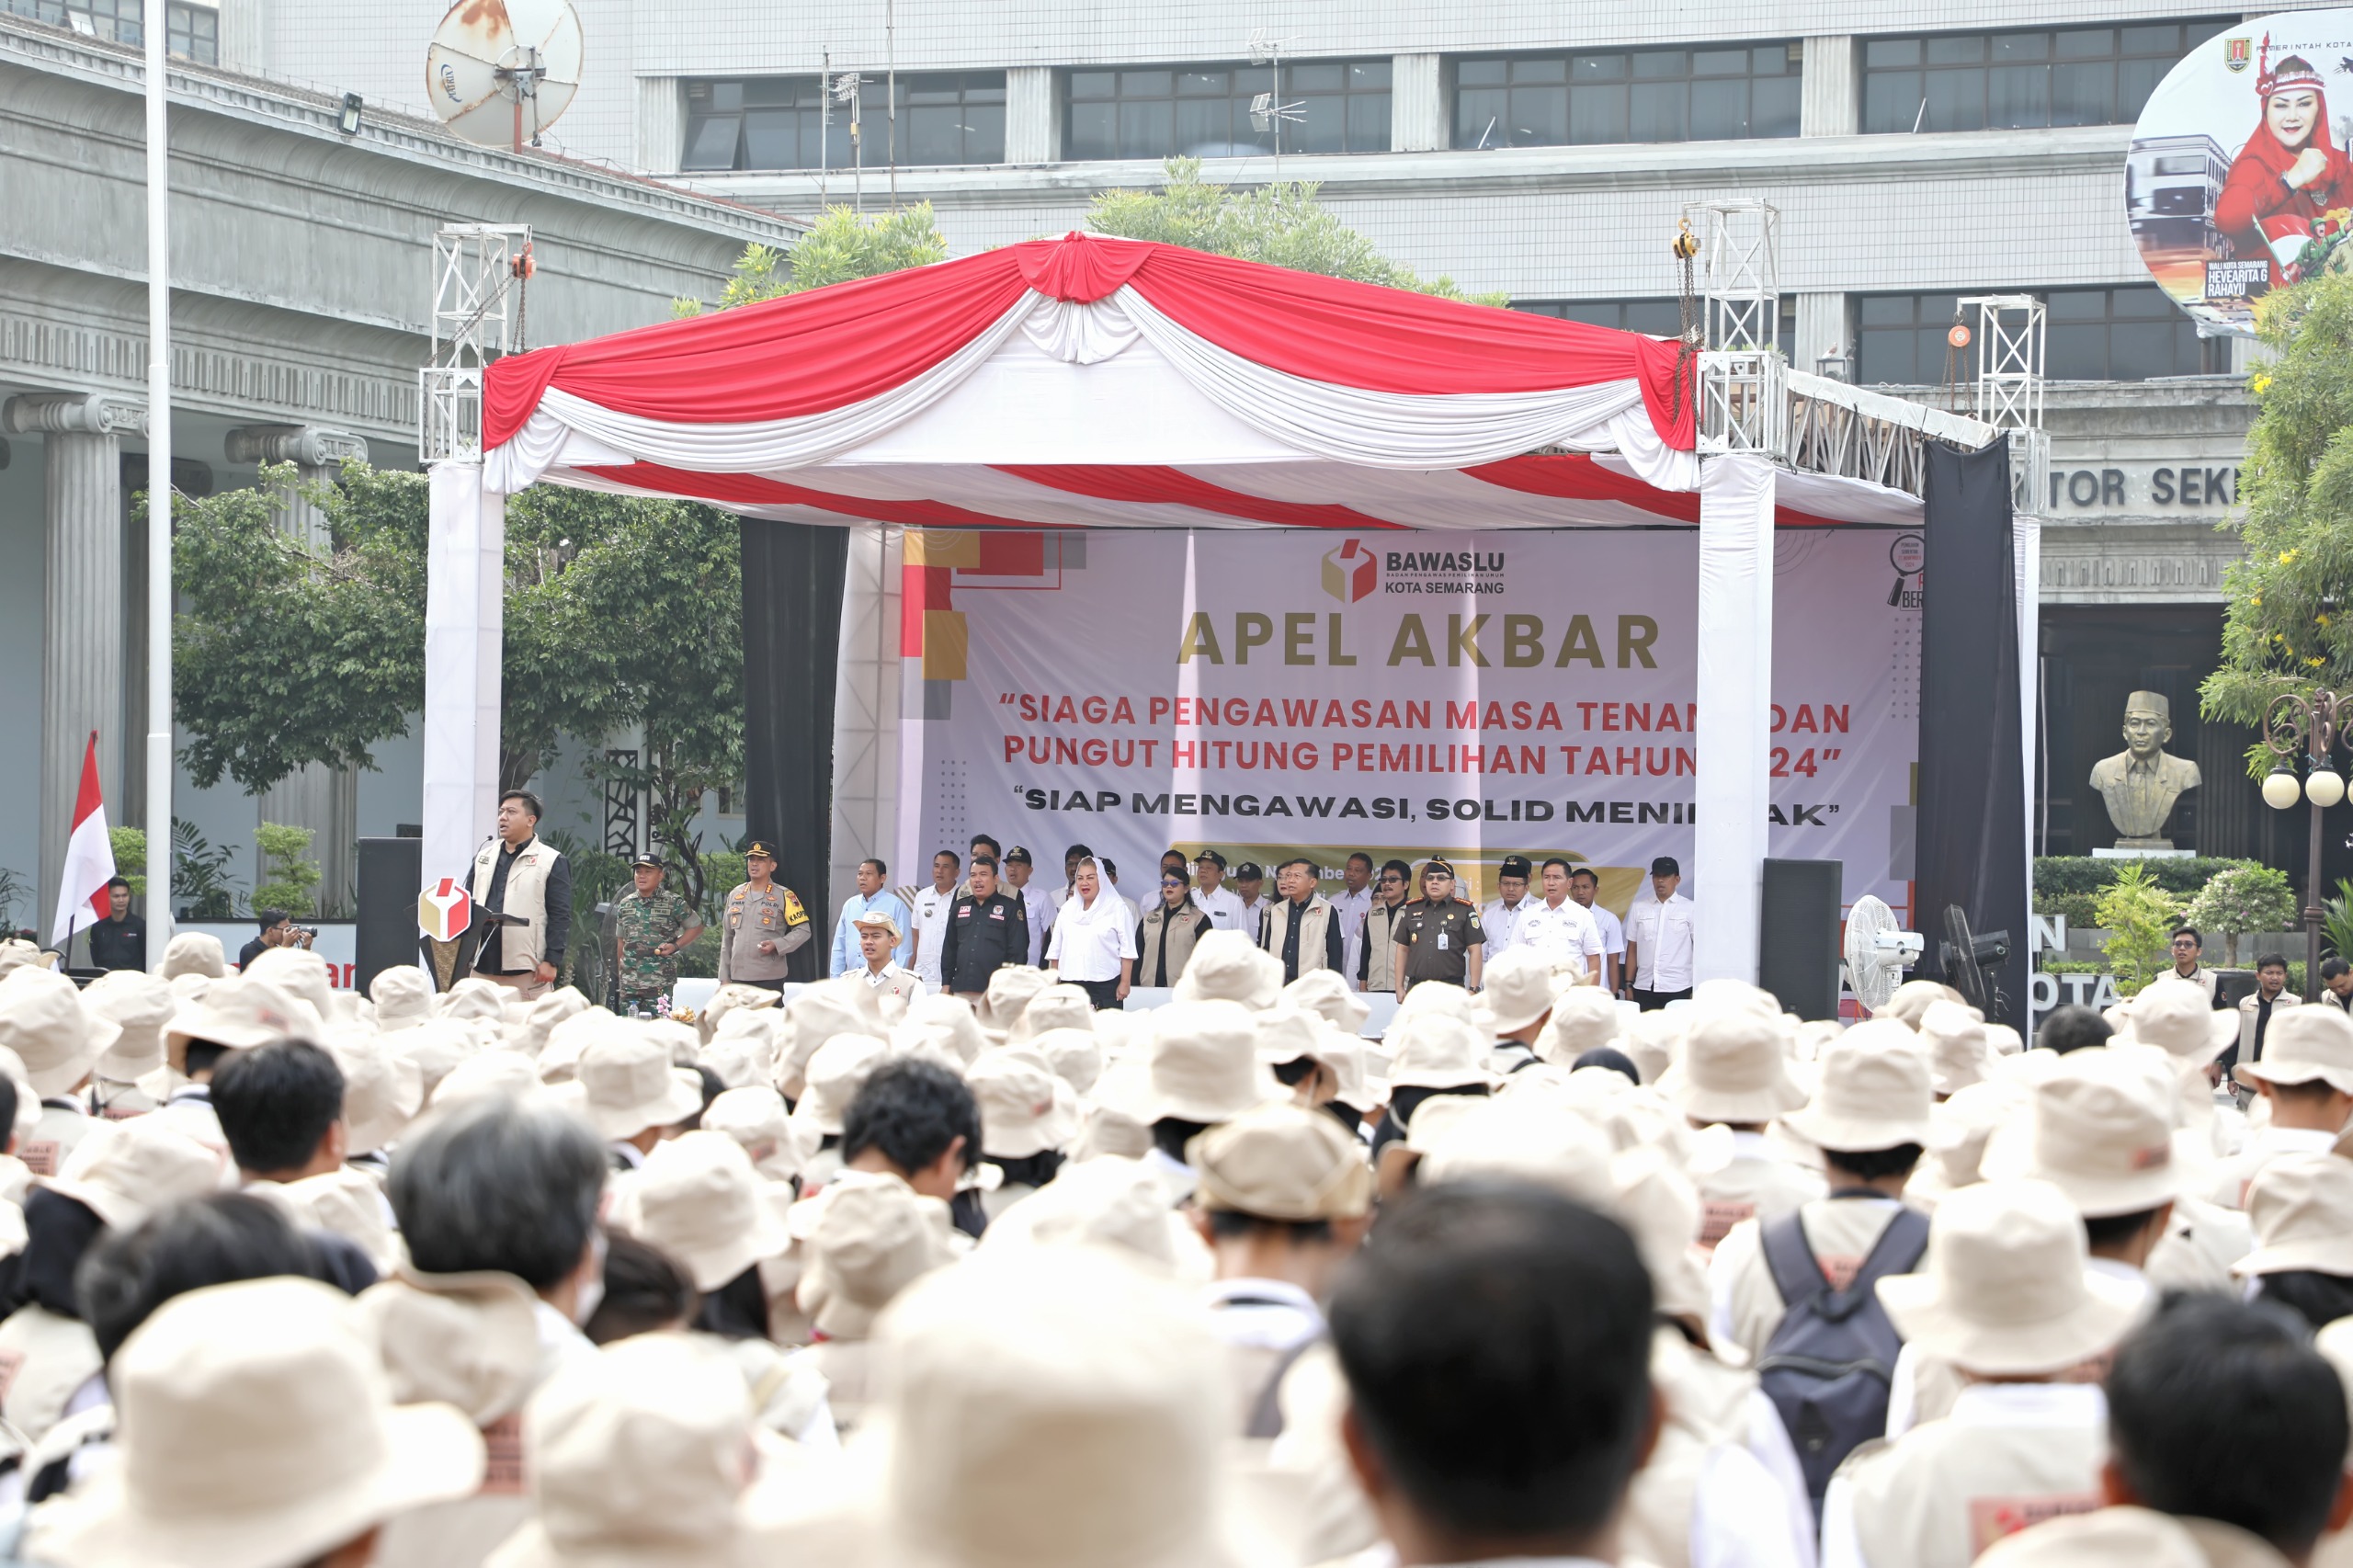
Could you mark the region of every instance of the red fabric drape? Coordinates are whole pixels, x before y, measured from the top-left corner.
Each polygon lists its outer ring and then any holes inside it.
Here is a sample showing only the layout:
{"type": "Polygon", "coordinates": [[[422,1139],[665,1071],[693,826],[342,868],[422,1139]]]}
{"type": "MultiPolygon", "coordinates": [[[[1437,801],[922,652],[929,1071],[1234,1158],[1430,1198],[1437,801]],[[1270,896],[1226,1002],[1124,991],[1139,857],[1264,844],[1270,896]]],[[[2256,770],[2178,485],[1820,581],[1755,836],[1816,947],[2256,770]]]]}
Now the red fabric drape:
{"type": "Polygon", "coordinates": [[[1329,528],[1393,529],[1403,526],[1339,505],[1282,502],[1229,489],[1172,467],[1151,465],[995,465],[999,471],[1043,486],[1097,499],[1128,503],[1173,504],[1274,525],[1329,528]]]}

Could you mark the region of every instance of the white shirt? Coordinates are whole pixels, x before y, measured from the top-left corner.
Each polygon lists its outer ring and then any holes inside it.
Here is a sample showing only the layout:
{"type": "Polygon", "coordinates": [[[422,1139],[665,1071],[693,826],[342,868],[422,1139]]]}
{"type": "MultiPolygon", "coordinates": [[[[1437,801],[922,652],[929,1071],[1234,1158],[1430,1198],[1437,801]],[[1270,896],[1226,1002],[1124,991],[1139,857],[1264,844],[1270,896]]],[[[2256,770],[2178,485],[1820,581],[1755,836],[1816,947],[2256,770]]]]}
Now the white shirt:
{"type": "Polygon", "coordinates": [[[1625,943],[1622,923],[1615,914],[1597,903],[1589,906],[1580,905],[1594,921],[1600,932],[1603,943],[1603,952],[1609,956],[1622,958],[1625,943]]]}
{"type": "Polygon", "coordinates": [[[1499,898],[1489,902],[1481,907],[1479,915],[1485,939],[1483,949],[1483,960],[1491,962],[1513,943],[1515,929],[1519,920],[1542,901],[1525,892],[1518,904],[1507,905],[1499,898]]]}
{"type": "Polygon", "coordinates": [[[915,971],[927,986],[936,991],[941,988],[940,960],[949,914],[961,890],[953,887],[944,894],[934,887],[926,887],[914,899],[914,914],[918,937],[915,971]]]}
{"type": "Polygon", "coordinates": [[[1370,884],[1355,892],[1345,892],[1326,897],[1341,922],[1343,941],[1343,975],[1354,977],[1364,920],[1370,910],[1374,896],[1370,884]]]}
{"type": "MultiPolygon", "coordinates": [[[[1553,967],[1586,968],[1586,960],[1605,952],[1600,932],[1589,911],[1566,897],[1557,908],[1540,900],[1523,902],[1514,922],[1509,946],[1530,948],[1541,953],[1553,967]]],[[[1490,952],[1501,950],[1496,944],[1489,943],[1490,952]]]]}
{"type": "MultiPolygon", "coordinates": [[[[1242,901],[1230,886],[1222,884],[1215,890],[1208,892],[1195,890],[1194,902],[1211,920],[1214,929],[1228,930],[1242,929],[1242,901]]],[[[1255,939],[1256,932],[1254,927],[1250,933],[1255,939]]]]}
{"type": "Polygon", "coordinates": [[[1206,1288],[1202,1301],[1211,1311],[1211,1330],[1227,1344],[1287,1352],[1324,1333],[1325,1321],[1313,1298],[1298,1287],[1285,1281],[1251,1278],[1219,1280],[1206,1288]]]}
{"type": "Polygon", "coordinates": [[[1255,941],[1258,940],[1266,913],[1272,903],[1262,895],[1257,901],[1245,902],[1236,899],[1236,922],[1233,928],[1241,930],[1255,941]]]}
{"type": "Polygon", "coordinates": [[[1692,901],[1678,892],[1665,903],[1636,903],[1630,912],[1625,926],[1625,940],[1637,949],[1638,969],[1633,983],[1636,988],[1654,992],[1675,992],[1691,988],[1694,980],[1695,910],[1692,901]]]}
{"type": "Polygon", "coordinates": [[[1121,960],[1136,958],[1135,922],[1130,908],[1117,893],[1107,889],[1098,892],[1091,908],[1074,896],[1058,912],[1045,957],[1048,962],[1056,966],[1063,980],[1073,982],[1115,981],[1119,978],[1121,960]]]}
{"type": "MultiPolygon", "coordinates": [[[[1028,961],[1032,967],[1041,967],[1045,943],[1058,906],[1052,895],[1033,879],[1017,891],[1026,906],[1029,945],[1028,961]]],[[[1017,892],[1008,885],[1004,891],[1017,892]]]]}

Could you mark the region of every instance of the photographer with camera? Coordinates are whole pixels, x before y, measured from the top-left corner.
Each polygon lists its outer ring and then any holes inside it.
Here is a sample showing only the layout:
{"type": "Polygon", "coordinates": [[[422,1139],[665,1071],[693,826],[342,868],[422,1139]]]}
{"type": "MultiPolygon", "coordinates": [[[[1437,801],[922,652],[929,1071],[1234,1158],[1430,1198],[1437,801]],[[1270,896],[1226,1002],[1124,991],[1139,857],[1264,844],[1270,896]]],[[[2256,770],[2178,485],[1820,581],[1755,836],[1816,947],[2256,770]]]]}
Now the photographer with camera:
{"type": "Polygon", "coordinates": [[[317,937],[316,929],[295,926],[286,911],[271,909],[259,912],[256,918],[260,930],[257,937],[244,945],[238,956],[238,967],[242,971],[266,949],[288,946],[309,950],[317,937]]]}

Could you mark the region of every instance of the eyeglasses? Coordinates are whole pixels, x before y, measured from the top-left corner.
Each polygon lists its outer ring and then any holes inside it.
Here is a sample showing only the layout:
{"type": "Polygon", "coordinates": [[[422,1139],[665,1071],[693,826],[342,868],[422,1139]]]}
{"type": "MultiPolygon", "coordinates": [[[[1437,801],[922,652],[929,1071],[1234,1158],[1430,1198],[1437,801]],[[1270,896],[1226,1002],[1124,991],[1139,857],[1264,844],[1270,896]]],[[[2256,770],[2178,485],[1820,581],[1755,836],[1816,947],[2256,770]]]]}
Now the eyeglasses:
{"type": "Polygon", "coordinates": [[[1161,885],[1164,889],[1172,888],[1183,888],[1188,884],[1181,880],[1171,878],[1162,880],[1161,885]]]}

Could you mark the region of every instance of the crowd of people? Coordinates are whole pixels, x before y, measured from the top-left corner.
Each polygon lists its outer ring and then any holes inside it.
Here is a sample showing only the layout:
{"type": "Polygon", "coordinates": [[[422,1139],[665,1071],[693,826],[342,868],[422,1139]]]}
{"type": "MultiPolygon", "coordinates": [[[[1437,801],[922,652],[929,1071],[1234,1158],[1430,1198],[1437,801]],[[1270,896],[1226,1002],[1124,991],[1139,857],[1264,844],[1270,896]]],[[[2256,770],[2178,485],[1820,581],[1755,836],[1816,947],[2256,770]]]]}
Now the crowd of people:
{"type": "MultiPolygon", "coordinates": [[[[0,956],[0,1562],[155,1568],[833,1563],[1258,1568],[1529,1562],[1819,1568],[2353,1562],[2347,1393],[2353,1344],[2353,1021],[2338,1007],[2280,1007],[2217,1084],[2244,1024],[2189,974],[2165,975],[2109,1014],[2063,1007],[2026,1043],[1935,982],[1909,982],[1874,1018],[1801,1023],[1755,986],[1712,980],[1676,1007],[1638,1007],[1583,949],[1508,940],[1461,980],[1415,973],[1417,942],[1392,942],[1411,984],[1377,1040],[1366,999],[1295,875],[1254,930],[1128,918],[1100,858],[1082,854],[1039,946],[1025,883],[950,875],[938,991],[915,980],[879,870],[849,923],[862,964],[788,994],[736,981],[689,1018],[647,1019],[479,975],[437,994],[422,968],[392,968],[354,994],[300,946],[270,946],[240,969],[203,933],[82,988],[26,943],[0,956]],[[1106,1009],[1083,961],[1125,952],[1137,927],[1183,953],[1162,1006],[1106,1009]]],[[[1449,901],[1442,865],[1425,877],[1418,931],[1492,939],[1483,913],[1449,901]]],[[[1165,868],[1163,911],[1205,906],[1181,862],[1165,868]]]]}

